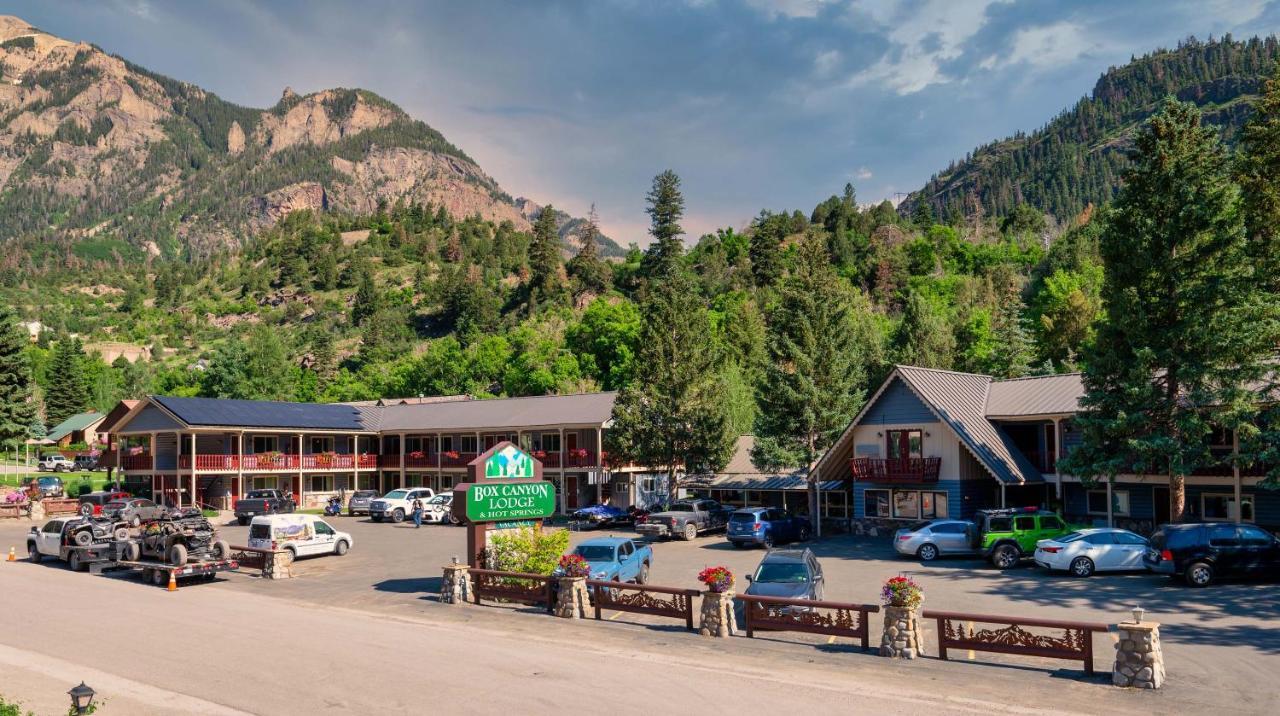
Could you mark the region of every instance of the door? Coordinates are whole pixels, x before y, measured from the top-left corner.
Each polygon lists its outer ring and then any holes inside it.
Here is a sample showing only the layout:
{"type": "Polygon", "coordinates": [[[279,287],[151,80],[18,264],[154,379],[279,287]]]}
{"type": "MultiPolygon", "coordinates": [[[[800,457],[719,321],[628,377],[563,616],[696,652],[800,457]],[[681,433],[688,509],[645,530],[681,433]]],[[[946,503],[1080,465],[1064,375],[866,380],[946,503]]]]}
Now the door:
{"type": "Polygon", "coordinates": [[[1154,487],[1153,492],[1154,516],[1154,522],[1156,526],[1169,523],[1171,514],[1171,501],[1170,492],[1168,487],[1154,487]]]}
{"type": "Polygon", "coordinates": [[[60,545],[64,522],[58,521],[51,521],[45,525],[37,537],[37,549],[41,554],[55,556],[60,555],[60,545]]]}
{"type": "Polygon", "coordinates": [[[1239,533],[1241,544],[1241,561],[1239,569],[1252,575],[1260,575],[1270,570],[1273,564],[1275,550],[1275,538],[1263,530],[1254,526],[1244,525],[1239,528],[1239,533]]]}
{"type": "Polygon", "coordinates": [[[335,540],[335,531],[326,523],[320,520],[316,520],[313,525],[316,534],[307,549],[307,554],[325,554],[333,551],[335,540]]]}
{"type": "Polygon", "coordinates": [[[1112,533],[1101,532],[1088,535],[1081,540],[1087,544],[1086,554],[1094,563],[1096,569],[1100,571],[1109,571],[1122,568],[1123,554],[1116,543],[1112,533]]]}
{"type": "Polygon", "coordinates": [[[1131,570],[1140,570],[1144,568],[1143,557],[1148,547],[1146,540],[1135,534],[1125,532],[1113,533],[1116,544],[1114,548],[1119,554],[1119,565],[1116,569],[1131,570]]]}
{"type": "Polygon", "coordinates": [[[565,502],[567,510],[573,510],[578,508],[579,504],[577,484],[577,477],[573,475],[564,475],[565,502]]]}
{"type": "Polygon", "coordinates": [[[1215,559],[1215,569],[1221,574],[1233,574],[1239,570],[1241,563],[1241,553],[1240,536],[1236,526],[1229,524],[1222,524],[1209,527],[1209,550],[1215,559]]]}
{"type": "Polygon", "coordinates": [[[618,548],[619,572],[619,580],[625,582],[634,581],[638,574],[638,568],[635,556],[634,545],[629,541],[620,544],[618,548]]]}
{"type": "Polygon", "coordinates": [[[934,537],[934,543],[941,553],[952,554],[966,552],[970,550],[968,534],[965,523],[954,522],[956,523],[942,523],[929,529],[934,537]]]}

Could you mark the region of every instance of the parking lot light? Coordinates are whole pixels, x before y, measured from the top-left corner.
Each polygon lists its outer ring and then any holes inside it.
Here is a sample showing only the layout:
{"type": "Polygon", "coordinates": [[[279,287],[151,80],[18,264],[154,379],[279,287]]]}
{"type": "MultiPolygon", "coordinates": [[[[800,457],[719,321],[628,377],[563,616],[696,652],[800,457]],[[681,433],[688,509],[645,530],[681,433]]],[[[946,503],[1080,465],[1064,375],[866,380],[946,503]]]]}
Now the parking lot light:
{"type": "Polygon", "coordinates": [[[1131,613],[1133,617],[1133,622],[1138,624],[1142,623],[1145,614],[1145,610],[1141,606],[1136,606],[1132,608],[1131,613]]]}
{"type": "Polygon", "coordinates": [[[67,692],[71,699],[72,709],[75,714],[84,714],[88,713],[96,691],[89,687],[82,681],[79,685],[74,687],[67,692]]]}

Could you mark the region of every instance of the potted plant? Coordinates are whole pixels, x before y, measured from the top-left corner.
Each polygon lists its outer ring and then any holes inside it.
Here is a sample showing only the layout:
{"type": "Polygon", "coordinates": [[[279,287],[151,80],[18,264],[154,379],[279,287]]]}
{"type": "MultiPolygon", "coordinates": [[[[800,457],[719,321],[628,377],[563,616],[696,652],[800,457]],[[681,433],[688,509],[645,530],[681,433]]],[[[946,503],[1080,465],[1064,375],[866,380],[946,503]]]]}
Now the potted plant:
{"type": "Polygon", "coordinates": [[[731,590],[734,584],[734,577],[731,571],[726,567],[720,566],[706,568],[699,573],[698,580],[707,586],[708,590],[713,593],[725,593],[731,590]]]}
{"type": "Polygon", "coordinates": [[[923,588],[910,577],[900,575],[889,579],[882,585],[881,598],[884,608],[884,619],[880,654],[885,657],[914,659],[922,653],[917,610],[923,599],[923,588]]]}
{"type": "Polygon", "coordinates": [[[558,571],[560,576],[570,578],[585,578],[590,576],[590,565],[581,555],[575,554],[569,554],[561,557],[558,563],[558,571]]]}
{"type": "Polygon", "coordinates": [[[736,631],[736,621],[733,608],[734,593],[732,589],[735,582],[733,573],[726,567],[722,566],[706,567],[698,575],[697,579],[707,587],[701,598],[700,633],[704,636],[727,637],[736,631]]]}

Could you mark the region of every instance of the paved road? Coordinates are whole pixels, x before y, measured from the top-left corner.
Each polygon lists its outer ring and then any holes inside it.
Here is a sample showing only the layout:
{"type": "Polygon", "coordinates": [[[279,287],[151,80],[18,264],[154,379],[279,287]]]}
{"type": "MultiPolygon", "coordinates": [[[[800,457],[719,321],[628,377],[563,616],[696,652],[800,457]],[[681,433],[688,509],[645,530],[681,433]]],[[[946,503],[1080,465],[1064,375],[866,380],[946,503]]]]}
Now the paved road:
{"type": "MultiPolygon", "coordinates": [[[[1274,585],[1226,585],[1215,590],[1191,591],[1140,574],[1079,581],[1046,577],[1028,569],[1009,574],[974,568],[972,561],[951,561],[923,568],[910,561],[886,561],[885,543],[847,538],[813,544],[827,566],[830,598],[873,602],[878,581],[901,570],[924,580],[932,607],[1113,619],[1141,592],[1146,607],[1166,622],[1166,655],[1174,685],[1160,694],[1131,694],[1080,680],[1077,667],[1063,663],[978,657],[987,664],[925,660],[899,665],[859,653],[845,645],[794,638],[710,640],[623,616],[611,624],[576,624],[506,608],[446,607],[435,603],[440,566],[462,550],[462,530],[445,527],[402,527],[343,518],[335,523],[356,535],[356,546],[347,557],[303,560],[294,580],[267,582],[241,575],[168,593],[133,581],[70,573],[55,566],[0,563],[0,590],[5,605],[25,605],[56,618],[35,630],[0,630],[0,692],[51,711],[62,706],[65,689],[82,678],[115,700],[110,713],[300,713],[362,711],[410,712],[444,707],[470,714],[515,709],[528,713],[558,712],[568,694],[636,694],[615,704],[621,713],[665,711],[724,713],[763,709],[818,713],[912,708],[942,713],[1072,709],[1082,712],[1268,712],[1280,694],[1273,675],[1278,652],[1274,585]],[[475,685],[466,696],[445,684],[475,685]]],[[[749,571],[761,554],[722,549],[717,538],[656,545],[655,582],[692,586],[692,574],[706,564],[727,563],[741,573],[749,571]]],[[[21,544],[21,527],[0,524],[0,548],[21,544]]],[[[1100,638],[1098,668],[1108,669],[1106,638],[1100,638]]],[[[236,543],[247,529],[231,526],[224,533],[236,543]]]]}

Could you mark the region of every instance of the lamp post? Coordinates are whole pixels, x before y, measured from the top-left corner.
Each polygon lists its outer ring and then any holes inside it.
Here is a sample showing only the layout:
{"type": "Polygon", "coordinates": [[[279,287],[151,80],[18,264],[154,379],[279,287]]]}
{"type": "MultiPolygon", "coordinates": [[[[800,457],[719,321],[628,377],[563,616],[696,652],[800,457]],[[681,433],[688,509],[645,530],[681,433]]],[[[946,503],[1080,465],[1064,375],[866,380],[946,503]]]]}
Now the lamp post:
{"type": "Polygon", "coordinates": [[[71,699],[72,709],[75,714],[88,714],[96,691],[89,687],[82,681],[79,685],[74,687],[67,692],[71,699]]]}

